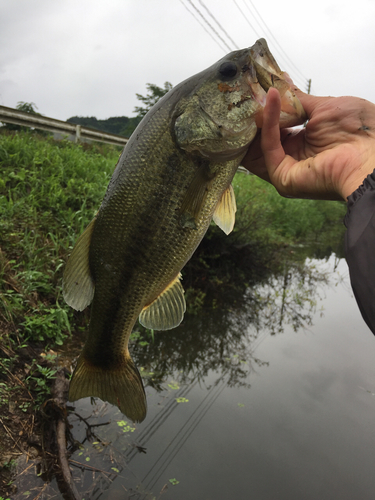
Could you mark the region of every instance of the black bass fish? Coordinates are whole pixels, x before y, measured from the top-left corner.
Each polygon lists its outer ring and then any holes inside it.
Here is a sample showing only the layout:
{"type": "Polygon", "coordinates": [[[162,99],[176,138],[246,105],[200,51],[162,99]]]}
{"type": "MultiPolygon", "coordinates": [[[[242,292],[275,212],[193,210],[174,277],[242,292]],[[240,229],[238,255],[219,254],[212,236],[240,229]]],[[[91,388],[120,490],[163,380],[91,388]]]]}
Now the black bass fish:
{"type": "Polygon", "coordinates": [[[180,272],[195,250],[205,234],[212,219],[227,235],[234,227],[236,206],[231,181],[257,131],[269,86],[277,87],[283,99],[279,126],[292,126],[303,121],[304,111],[270,52],[265,39],[260,39],[252,47],[231,53],[207,69],[181,83],[166,94],[147,114],[132,135],[121,155],[98,213],[77,241],[66,267],[63,280],[63,291],[66,302],[75,309],[82,310],[91,303],[91,316],[87,341],[79,358],[70,385],[69,399],[73,401],[88,396],[95,396],[118,406],[123,413],[134,421],[142,421],[146,415],[146,399],[141,378],[128,350],[129,337],[136,320],[149,329],[166,330],[179,326],[186,308],[180,272]]]}

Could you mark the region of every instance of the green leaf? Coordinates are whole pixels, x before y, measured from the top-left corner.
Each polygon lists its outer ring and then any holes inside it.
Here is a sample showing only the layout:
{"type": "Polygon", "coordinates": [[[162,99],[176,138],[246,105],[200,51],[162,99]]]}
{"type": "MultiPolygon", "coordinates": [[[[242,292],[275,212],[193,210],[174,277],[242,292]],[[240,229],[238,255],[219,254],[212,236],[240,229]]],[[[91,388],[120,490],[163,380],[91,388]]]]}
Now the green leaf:
{"type": "Polygon", "coordinates": [[[177,390],[181,387],[176,383],[171,383],[167,385],[169,386],[168,387],[174,390],[177,390]]]}

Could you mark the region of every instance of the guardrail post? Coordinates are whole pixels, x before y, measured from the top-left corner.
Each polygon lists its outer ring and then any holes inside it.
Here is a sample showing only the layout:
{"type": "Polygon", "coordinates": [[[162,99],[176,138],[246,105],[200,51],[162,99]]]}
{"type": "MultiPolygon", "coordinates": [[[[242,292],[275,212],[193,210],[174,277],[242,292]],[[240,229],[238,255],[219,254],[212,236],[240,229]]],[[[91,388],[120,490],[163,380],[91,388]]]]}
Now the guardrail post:
{"type": "Polygon", "coordinates": [[[80,141],[81,137],[81,125],[76,125],[76,134],[75,141],[76,143],[80,141]]]}

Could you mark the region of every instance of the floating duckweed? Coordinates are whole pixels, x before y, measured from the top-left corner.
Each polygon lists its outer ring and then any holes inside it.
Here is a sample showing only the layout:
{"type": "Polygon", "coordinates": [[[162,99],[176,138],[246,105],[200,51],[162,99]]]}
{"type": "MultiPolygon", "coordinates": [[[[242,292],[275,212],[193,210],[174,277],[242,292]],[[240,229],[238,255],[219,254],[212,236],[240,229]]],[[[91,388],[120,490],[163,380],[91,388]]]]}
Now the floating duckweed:
{"type": "Polygon", "coordinates": [[[189,401],[189,400],[183,397],[178,397],[180,398],[176,398],[176,402],[179,403],[184,403],[189,401]]]}
{"type": "Polygon", "coordinates": [[[131,426],[127,421],[121,420],[123,421],[117,421],[117,424],[120,428],[121,426],[124,433],[129,432],[134,432],[136,428],[131,426]]]}
{"type": "Polygon", "coordinates": [[[177,390],[181,387],[176,383],[171,383],[167,385],[169,386],[168,387],[174,390],[177,390]]]}

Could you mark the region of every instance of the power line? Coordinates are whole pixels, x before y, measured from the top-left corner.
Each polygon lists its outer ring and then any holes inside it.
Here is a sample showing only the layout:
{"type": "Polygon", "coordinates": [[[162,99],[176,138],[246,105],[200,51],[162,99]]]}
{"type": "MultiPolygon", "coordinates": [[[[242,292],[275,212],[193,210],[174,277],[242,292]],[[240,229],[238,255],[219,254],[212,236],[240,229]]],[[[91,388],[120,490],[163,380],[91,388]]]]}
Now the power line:
{"type": "Polygon", "coordinates": [[[219,47],[219,48],[225,52],[225,50],[209,31],[207,29],[204,25],[191,10],[187,7],[182,0],[180,0],[180,1],[185,8],[194,18],[201,26],[206,32],[213,40],[219,47]]]}
{"type": "MultiPolygon", "coordinates": [[[[303,89],[308,85],[308,80],[293,62],[285,52],[269,28],[252,1],[250,0],[249,1],[254,11],[260,19],[259,21],[254,15],[248,4],[243,0],[244,5],[250,13],[252,17],[262,31],[266,30],[269,37],[273,40],[277,47],[275,47],[278,57],[283,60],[286,67],[292,66],[299,75],[294,75],[294,80],[298,87],[303,89]],[[263,23],[263,27],[260,22],[260,21],[263,23]]],[[[194,4],[192,0],[186,0],[194,10],[194,11],[185,4],[183,0],[180,0],[184,7],[188,11],[210,36],[219,47],[224,51],[222,44],[229,50],[233,50],[229,45],[207,19],[200,9],[194,4]],[[204,25],[195,13],[196,12],[206,25],[204,25]],[[207,25],[211,32],[206,27],[207,25]]],[[[224,28],[204,3],[203,0],[198,0],[200,4],[234,46],[238,49],[237,45],[224,28]]],[[[257,38],[260,38],[264,35],[261,35],[250,21],[248,17],[238,3],[237,0],[233,0],[234,3],[242,16],[254,32],[257,38]]]]}
{"type": "Polygon", "coordinates": [[[275,37],[272,32],[268,27],[261,15],[254,4],[252,0],[248,0],[254,9],[256,13],[257,14],[264,25],[267,31],[269,32],[271,37],[278,46],[290,63],[300,75],[303,79],[307,80],[306,76],[304,75],[294,63],[288,55],[284,50],[278,41],[275,37]]]}
{"type": "Polygon", "coordinates": [[[238,9],[242,15],[243,17],[247,22],[254,32],[257,38],[261,38],[261,35],[259,35],[253,25],[252,25],[247,17],[238,4],[236,0],[233,0],[233,1],[238,9]]]}
{"type": "Polygon", "coordinates": [[[214,16],[211,12],[203,2],[202,0],[199,0],[199,2],[204,8],[210,16],[216,23],[219,27],[232,43],[236,49],[239,49],[238,45],[237,45],[227,32],[214,16]]]}
{"type": "Polygon", "coordinates": [[[160,477],[177,454],[205,415],[226,387],[226,382],[221,378],[208,392],[201,402],[193,412],[166,447],[146,476],[142,479],[142,483],[145,483],[147,477],[157,464],[159,464],[153,475],[148,481],[147,484],[148,489],[152,489],[155,485],[160,477]]]}
{"type": "MultiPolygon", "coordinates": [[[[250,21],[248,17],[241,8],[238,4],[236,0],[233,0],[233,1],[238,9],[245,20],[249,25],[254,32],[257,38],[261,38],[263,36],[262,35],[258,33],[258,32],[254,26],[250,21]]],[[[259,22],[253,15],[253,14],[249,8],[249,7],[245,2],[245,0],[243,0],[247,9],[248,9],[254,19],[261,29],[262,31],[263,29],[259,22]]],[[[303,84],[302,82],[298,82],[298,86],[304,88],[306,84],[306,80],[303,76],[303,84]]],[[[279,58],[283,59],[282,52],[279,58]]],[[[273,37],[272,33],[271,34],[273,37]]]]}
{"type": "Polygon", "coordinates": [[[232,50],[230,46],[227,43],[216,30],[207,20],[205,17],[192,1],[193,0],[187,0],[196,11],[199,15],[209,27],[213,32],[224,44],[230,51],[232,50]]]}
{"type": "MultiPolygon", "coordinates": [[[[270,37],[279,48],[281,52],[281,57],[286,59],[291,66],[298,72],[300,76],[303,80],[305,85],[307,80],[306,76],[301,72],[284,50],[266,23],[254,4],[252,0],[248,0],[254,10],[252,11],[246,2],[246,0],[243,1],[246,7],[253,17],[261,29],[265,29],[270,37]],[[260,23],[254,15],[254,11],[256,13],[262,23],[264,27],[262,27],[260,23]]],[[[275,50],[279,52],[278,49],[275,50]]]]}

